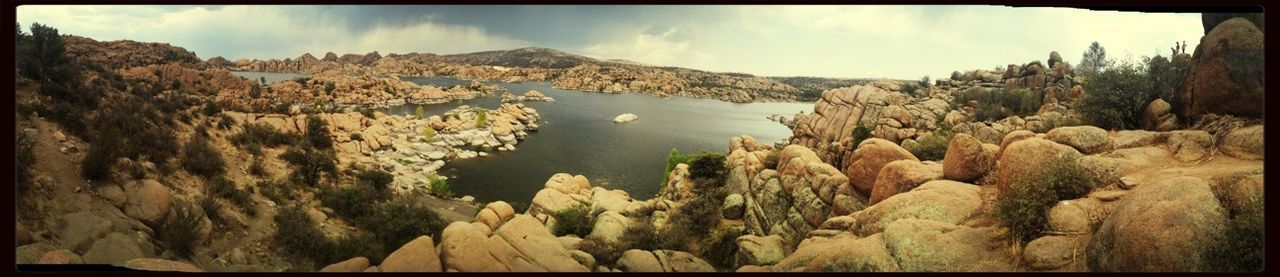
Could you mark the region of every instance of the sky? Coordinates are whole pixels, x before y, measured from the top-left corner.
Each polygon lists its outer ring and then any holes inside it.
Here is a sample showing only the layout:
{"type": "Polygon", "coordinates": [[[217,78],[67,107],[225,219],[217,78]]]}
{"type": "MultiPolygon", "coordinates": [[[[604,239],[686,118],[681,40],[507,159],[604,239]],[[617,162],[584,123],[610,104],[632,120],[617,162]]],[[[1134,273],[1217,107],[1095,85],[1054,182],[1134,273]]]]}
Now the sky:
{"type": "Polygon", "coordinates": [[[245,59],[293,58],[309,52],[318,57],[326,53],[425,53],[450,54],[529,47],[545,47],[602,59],[623,59],[647,64],[769,76],[814,76],[821,77],[918,79],[923,76],[946,77],[956,70],[987,69],[1048,59],[1050,51],[1058,51],[1068,63],[1077,64],[1088,45],[1097,40],[1107,51],[1109,57],[1135,60],[1144,56],[1167,55],[1175,42],[1186,42],[1191,52],[1204,32],[1198,13],[1155,13],[1100,11],[1070,8],[1037,8],[969,5],[961,6],[881,5],[869,6],[377,6],[189,6],[155,5],[150,6],[26,5],[18,7],[17,19],[24,29],[33,21],[56,28],[61,32],[103,40],[128,40],[169,43],[191,50],[204,60],[218,55],[232,60],[245,59]]]}

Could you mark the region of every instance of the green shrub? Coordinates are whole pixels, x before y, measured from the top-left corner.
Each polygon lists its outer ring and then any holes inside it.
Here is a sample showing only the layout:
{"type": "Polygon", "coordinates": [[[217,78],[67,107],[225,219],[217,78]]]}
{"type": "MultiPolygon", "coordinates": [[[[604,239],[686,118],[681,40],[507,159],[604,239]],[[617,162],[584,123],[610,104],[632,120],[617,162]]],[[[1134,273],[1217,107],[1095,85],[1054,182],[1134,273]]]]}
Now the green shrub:
{"type": "Polygon", "coordinates": [[[476,113],[477,113],[476,120],[475,124],[476,128],[484,128],[488,125],[487,118],[487,110],[482,109],[478,109],[476,113]]]}
{"type": "Polygon", "coordinates": [[[266,176],[267,174],[266,170],[261,159],[259,158],[254,158],[247,171],[252,175],[260,177],[266,176]]]}
{"type": "Polygon", "coordinates": [[[1086,92],[1075,107],[1082,116],[1086,123],[1106,129],[1135,129],[1140,127],[1140,118],[1148,103],[1156,97],[1152,92],[1153,83],[1146,72],[1139,66],[1128,63],[1124,63],[1096,73],[1082,86],[1086,92]]]}
{"type": "Polygon", "coordinates": [[[1058,201],[1079,198],[1085,196],[1096,186],[1093,176],[1071,157],[1059,156],[1042,165],[1041,169],[1036,172],[1018,177],[1010,184],[1008,191],[1002,191],[996,201],[992,216],[1009,229],[1012,236],[1024,242],[1039,236],[1047,222],[1046,214],[1058,201]]]}
{"type": "Polygon", "coordinates": [[[727,268],[731,269],[736,268],[737,238],[744,235],[744,230],[740,227],[731,227],[727,228],[723,228],[715,232],[715,234],[703,240],[700,244],[700,251],[699,256],[718,268],[727,268]]]}
{"type": "Polygon", "coordinates": [[[958,92],[953,103],[963,103],[975,102],[975,119],[979,121],[998,120],[1011,116],[1024,116],[1033,115],[1041,108],[1043,96],[1041,92],[1024,89],[1005,90],[1001,89],[974,89],[958,92]]]}
{"type": "Polygon", "coordinates": [[[330,149],[332,146],[332,139],[330,136],[330,132],[328,129],[328,123],[321,117],[314,115],[308,115],[307,120],[306,135],[310,145],[318,149],[330,149]]]}
{"type": "Polygon", "coordinates": [[[294,169],[290,174],[290,179],[296,183],[301,184],[305,184],[313,187],[319,185],[322,179],[327,176],[332,177],[338,175],[334,155],[331,151],[327,151],[315,149],[309,149],[306,146],[302,147],[290,149],[280,155],[280,158],[286,161],[292,165],[294,169]]]}
{"type": "Polygon", "coordinates": [[[333,249],[330,250],[327,259],[321,264],[330,264],[340,262],[355,257],[364,257],[376,264],[381,262],[389,252],[384,248],[382,242],[372,235],[357,232],[357,233],[338,238],[333,244],[333,249]]]}
{"type": "Polygon", "coordinates": [[[428,127],[423,129],[425,130],[423,132],[424,140],[428,141],[432,141],[435,138],[436,132],[434,128],[428,127]]]}
{"type": "Polygon", "coordinates": [[[253,201],[249,192],[245,190],[238,188],[234,182],[224,177],[218,177],[208,182],[208,194],[211,196],[227,199],[233,203],[248,215],[253,216],[257,216],[257,206],[253,201]]]}
{"type": "Polygon", "coordinates": [[[1191,56],[1183,54],[1174,56],[1169,58],[1157,55],[1147,60],[1147,70],[1152,81],[1152,90],[1156,97],[1163,99],[1171,105],[1171,111],[1177,115],[1182,116],[1183,105],[1179,91],[1188,72],[1191,56]]]}
{"type": "Polygon", "coordinates": [[[31,187],[31,172],[34,166],[35,161],[34,150],[34,140],[19,130],[16,133],[16,143],[17,147],[16,152],[16,180],[17,192],[19,196],[24,195],[27,190],[31,187]]]}
{"type": "MultiPolygon", "coordinates": [[[[712,234],[720,225],[722,216],[721,211],[724,192],[718,190],[700,193],[696,198],[690,199],[678,207],[675,212],[670,213],[667,226],[663,236],[671,240],[670,245],[686,246],[693,242],[700,242],[712,234]]],[[[686,249],[685,246],[678,249],[686,249]]]]}
{"type": "Polygon", "coordinates": [[[435,196],[447,199],[452,198],[453,194],[450,189],[446,179],[434,173],[428,177],[430,193],[435,196]]]}
{"type": "Polygon", "coordinates": [[[365,170],[360,172],[357,176],[357,184],[361,186],[366,186],[371,187],[380,194],[384,194],[387,193],[387,186],[394,181],[394,175],[381,170],[373,170],[365,170]]]}
{"type": "Polygon", "coordinates": [[[375,212],[355,221],[360,227],[372,233],[382,244],[385,250],[389,253],[419,236],[428,235],[434,238],[440,238],[441,233],[448,222],[441,218],[439,214],[427,207],[399,201],[392,201],[379,206],[375,212]]]}
{"type": "Polygon", "coordinates": [[[288,144],[296,139],[296,137],[283,133],[272,126],[264,123],[247,123],[242,126],[243,129],[238,133],[229,137],[230,142],[239,146],[258,145],[272,147],[288,144]]]}
{"type": "Polygon", "coordinates": [[[921,136],[917,139],[918,144],[907,144],[903,147],[919,159],[923,161],[941,161],[944,157],[953,134],[952,130],[944,129],[939,129],[925,135],[921,136]]]}
{"type": "Polygon", "coordinates": [[[199,231],[202,224],[204,215],[201,213],[201,209],[190,203],[183,202],[174,205],[170,215],[157,231],[157,237],[160,241],[164,242],[168,249],[183,257],[191,257],[193,250],[199,241],[199,231]]]}
{"type": "Polygon", "coordinates": [[[689,164],[690,178],[695,179],[712,180],[712,183],[723,183],[723,179],[726,171],[724,162],[725,156],[723,153],[709,152],[704,151],[691,157],[689,164]]]}
{"type": "Polygon", "coordinates": [[[356,219],[372,213],[375,209],[379,198],[377,193],[373,188],[366,186],[353,186],[344,188],[327,188],[320,193],[321,203],[325,206],[333,209],[335,213],[348,219],[356,219]]]}
{"type": "Polygon", "coordinates": [[[218,114],[222,111],[222,107],[216,102],[208,102],[203,106],[202,113],[206,116],[211,117],[218,114]]]}
{"type": "Polygon", "coordinates": [[[301,206],[297,205],[281,206],[274,218],[276,229],[272,239],[288,253],[300,257],[308,258],[322,263],[328,259],[328,255],[333,247],[333,242],[328,239],[319,228],[317,223],[312,220],[301,206]]]}
{"type": "Polygon", "coordinates": [[[593,230],[593,219],[591,216],[589,207],[576,202],[573,206],[553,213],[552,217],[556,220],[554,233],[558,236],[562,236],[572,234],[581,237],[586,237],[593,230]]]}
{"type": "Polygon", "coordinates": [[[670,173],[678,164],[683,163],[687,163],[691,157],[691,155],[685,155],[680,153],[677,148],[672,148],[668,156],[665,169],[663,175],[663,181],[660,187],[665,187],[669,181],[669,177],[670,173]]]}
{"type": "Polygon", "coordinates": [[[425,119],[425,110],[424,106],[420,105],[419,104],[415,111],[415,114],[418,119],[425,119]]]}
{"type": "Polygon", "coordinates": [[[867,127],[864,123],[859,123],[857,127],[852,131],[853,143],[855,147],[859,144],[864,140],[872,136],[872,130],[867,127]]]}
{"type": "Polygon", "coordinates": [[[1217,180],[1214,189],[1215,195],[1226,211],[1227,221],[1224,232],[1211,240],[1202,257],[1207,257],[1208,271],[1227,272],[1257,272],[1264,269],[1264,250],[1265,226],[1264,215],[1265,211],[1264,198],[1262,194],[1246,195],[1239,195],[1230,193],[1248,173],[1241,173],[1217,180]]]}
{"type": "Polygon", "coordinates": [[[601,265],[615,263],[621,256],[624,251],[629,250],[614,244],[602,241],[593,237],[594,238],[586,238],[579,242],[577,246],[579,250],[586,252],[595,258],[597,263],[601,265]]]}
{"type": "Polygon", "coordinates": [[[223,175],[225,172],[225,163],[220,153],[204,139],[193,137],[186,144],[183,151],[184,158],[182,163],[185,170],[195,175],[210,179],[223,175]]]}
{"type": "Polygon", "coordinates": [[[651,250],[664,249],[668,248],[663,237],[659,235],[653,224],[647,221],[635,222],[631,223],[618,240],[626,244],[626,249],[637,249],[651,251],[651,250]]]}
{"type": "Polygon", "coordinates": [[[297,198],[295,191],[284,183],[266,180],[257,182],[257,187],[263,196],[280,205],[283,205],[297,198]]]}
{"type": "Polygon", "coordinates": [[[217,201],[217,198],[213,197],[205,196],[207,197],[202,197],[199,203],[201,208],[208,217],[212,220],[218,219],[222,217],[221,213],[221,209],[223,205],[217,201]]]}

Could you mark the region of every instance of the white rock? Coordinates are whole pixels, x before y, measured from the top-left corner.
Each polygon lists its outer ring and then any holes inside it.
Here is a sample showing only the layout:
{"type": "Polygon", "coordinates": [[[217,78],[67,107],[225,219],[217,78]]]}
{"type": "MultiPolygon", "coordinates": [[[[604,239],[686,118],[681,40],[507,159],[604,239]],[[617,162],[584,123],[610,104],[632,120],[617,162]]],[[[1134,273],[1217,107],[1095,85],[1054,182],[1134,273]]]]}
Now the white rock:
{"type": "Polygon", "coordinates": [[[627,113],[615,117],[614,122],[617,123],[624,123],[636,120],[639,118],[635,114],[627,113]]]}

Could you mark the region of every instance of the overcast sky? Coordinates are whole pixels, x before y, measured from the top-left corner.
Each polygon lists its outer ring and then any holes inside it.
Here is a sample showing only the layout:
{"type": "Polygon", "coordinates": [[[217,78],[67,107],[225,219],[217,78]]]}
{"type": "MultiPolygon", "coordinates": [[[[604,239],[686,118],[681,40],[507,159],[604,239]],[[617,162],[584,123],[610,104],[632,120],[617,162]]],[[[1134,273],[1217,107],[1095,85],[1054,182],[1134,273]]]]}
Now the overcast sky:
{"type": "Polygon", "coordinates": [[[1203,33],[1199,14],[1148,13],[1099,11],[1065,8],[1014,8],[999,6],[69,6],[27,5],[18,7],[17,18],[25,30],[32,21],[52,26],[63,32],[103,40],[127,39],[150,42],[168,42],[195,52],[201,58],[221,56],[231,59],[293,58],[307,52],[317,56],[330,51],[337,53],[404,53],[415,52],[448,54],[538,46],[604,59],[625,59],[652,65],[666,65],[725,72],[739,72],[770,76],[877,77],[916,79],[922,76],[944,77],[954,70],[986,68],[1047,59],[1050,51],[1059,51],[1069,63],[1076,64],[1089,43],[1096,40],[1115,58],[1167,55],[1174,42],[1186,41],[1191,52],[1203,33]]]}

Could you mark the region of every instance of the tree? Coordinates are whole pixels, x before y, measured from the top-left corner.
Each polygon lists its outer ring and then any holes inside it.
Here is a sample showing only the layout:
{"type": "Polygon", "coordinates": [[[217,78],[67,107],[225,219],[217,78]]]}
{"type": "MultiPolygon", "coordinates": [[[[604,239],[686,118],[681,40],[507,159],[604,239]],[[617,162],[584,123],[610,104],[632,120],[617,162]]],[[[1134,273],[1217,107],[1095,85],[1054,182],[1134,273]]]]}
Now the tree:
{"type": "Polygon", "coordinates": [[[1125,62],[1109,70],[1098,72],[1082,85],[1086,93],[1075,106],[1085,121],[1092,125],[1107,129],[1133,129],[1139,127],[1140,118],[1147,105],[1156,97],[1152,92],[1153,84],[1146,70],[1139,64],[1125,62]]]}
{"type": "Polygon", "coordinates": [[[21,65],[23,71],[26,76],[43,83],[64,83],[71,77],[72,71],[70,67],[70,62],[65,55],[66,47],[57,29],[34,22],[31,26],[31,37],[22,40],[26,44],[24,56],[21,65]]]}
{"type": "Polygon", "coordinates": [[[920,83],[921,83],[921,87],[927,87],[931,86],[931,82],[930,77],[926,75],[922,77],[920,83]]]}
{"type": "Polygon", "coordinates": [[[1089,47],[1082,55],[1082,59],[1079,66],[1077,68],[1077,74],[1092,74],[1106,69],[1111,63],[1111,61],[1107,59],[1105,48],[1095,41],[1089,47]]]}
{"type": "Polygon", "coordinates": [[[1152,83],[1152,91],[1156,96],[1170,103],[1175,113],[1180,113],[1183,105],[1178,92],[1188,72],[1189,66],[1190,55],[1184,54],[1180,54],[1168,58],[1158,55],[1147,60],[1147,70],[1152,83]]]}

